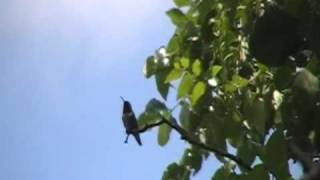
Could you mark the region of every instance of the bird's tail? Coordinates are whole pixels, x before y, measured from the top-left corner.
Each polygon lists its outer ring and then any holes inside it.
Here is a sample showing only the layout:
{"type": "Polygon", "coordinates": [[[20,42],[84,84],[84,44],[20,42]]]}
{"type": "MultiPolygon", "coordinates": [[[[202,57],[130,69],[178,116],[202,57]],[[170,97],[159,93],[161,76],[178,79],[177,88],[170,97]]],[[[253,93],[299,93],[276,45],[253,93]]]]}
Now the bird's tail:
{"type": "Polygon", "coordinates": [[[142,146],[142,144],[139,133],[134,133],[133,135],[139,145],[142,146]]]}

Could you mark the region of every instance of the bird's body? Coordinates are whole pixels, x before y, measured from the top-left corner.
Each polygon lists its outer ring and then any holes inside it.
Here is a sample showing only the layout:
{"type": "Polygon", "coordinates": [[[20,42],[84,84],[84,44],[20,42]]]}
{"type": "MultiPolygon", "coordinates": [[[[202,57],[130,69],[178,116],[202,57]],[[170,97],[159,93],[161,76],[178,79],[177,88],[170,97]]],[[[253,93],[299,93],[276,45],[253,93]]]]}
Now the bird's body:
{"type": "MultiPolygon", "coordinates": [[[[139,128],[137,122],[137,120],[130,103],[129,101],[124,100],[123,112],[122,117],[123,124],[126,130],[127,137],[131,134],[133,135],[139,145],[141,146],[142,144],[139,134],[139,128]]],[[[128,138],[125,140],[127,141],[128,138]]]]}

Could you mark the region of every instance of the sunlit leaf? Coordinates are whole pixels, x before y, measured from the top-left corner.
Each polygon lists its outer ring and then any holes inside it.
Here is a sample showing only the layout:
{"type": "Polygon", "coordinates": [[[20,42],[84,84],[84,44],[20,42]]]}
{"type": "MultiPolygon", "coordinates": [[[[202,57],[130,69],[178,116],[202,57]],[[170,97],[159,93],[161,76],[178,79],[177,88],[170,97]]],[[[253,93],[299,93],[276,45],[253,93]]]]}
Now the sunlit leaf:
{"type": "Polygon", "coordinates": [[[222,67],[218,65],[214,65],[216,66],[213,66],[211,70],[211,74],[213,77],[217,76],[220,71],[221,71],[222,67]]]}
{"type": "Polygon", "coordinates": [[[192,87],[193,83],[193,79],[192,75],[191,75],[188,73],[186,73],[183,77],[180,83],[178,90],[177,97],[180,98],[186,96],[190,91],[192,87]]]}
{"type": "Polygon", "coordinates": [[[163,125],[160,125],[158,133],[158,144],[161,146],[163,146],[167,144],[169,140],[170,137],[171,127],[166,124],[161,124],[163,125]]]}
{"type": "Polygon", "coordinates": [[[198,82],[197,82],[192,91],[191,98],[192,105],[195,105],[199,99],[200,98],[205,94],[206,88],[206,84],[200,81],[198,82]]]}
{"type": "Polygon", "coordinates": [[[192,71],[195,76],[199,76],[200,75],[202,70],[201,63],[199,60],[197,60],[193,62],[192,67],[192,71]]]}
{"type": "Polygon", "coordinates": [[[183,56],[180,60],[181,64],[184,68],[188,68],[190,64],[190,60],[188,58],[184,57],[183,56]]]}
{"type": "Polygon", "coordinates": [[[180,69],[173,68],[167,76],[165,80],[165,83],[168,83],[174,80],[176,80],[180,78],[182,74],[182,70],[180,69]]]}

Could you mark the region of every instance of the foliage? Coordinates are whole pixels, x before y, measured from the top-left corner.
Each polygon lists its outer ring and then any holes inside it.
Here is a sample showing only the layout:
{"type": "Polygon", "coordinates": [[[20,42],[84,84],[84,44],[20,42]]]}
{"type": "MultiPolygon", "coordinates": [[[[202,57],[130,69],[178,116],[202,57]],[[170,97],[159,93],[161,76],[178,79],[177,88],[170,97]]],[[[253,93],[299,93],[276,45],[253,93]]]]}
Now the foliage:
{"type": "MultiPolygon", "coordinates": [[[[312,159],[312,154],[318,154],[320,150],[320,102],[319,90],[320,60],[320,3],[316,0],[175,0],[176,7],[169,10],[167,14],[176,28],[175,32],[167,45],[156,51],[155,55],[149,57],[144,68],[144,72],[147,78],[154,77],[159,94],[166,100],[169,90],[176,95],[180,109],[179,123],[174,120],[171,110],[161,101],[153,99],[149,102],[145,111],[139,118],[139,126],[155,122],[164,116],[178,124],[193,138],[198,141],[227,153],[235,152],[235,156],[249,165],[252,169],[245,169],[240,164],[220,155],[192,144],[182,154],[181,161],[170,164],[164,173],[163,179],[188,179],[199,171],[205,159],[210,155],[216,156],[222,165],[212,176],[213,179],[268,179],[272,177],[279,179],[292,179],[289,169],[289,160],[294,160],[302,163],[305,173],[308,173],[307,165],[302,162],[301,158],[290,149],[290,143],[294,143],[299,150],[305,154],[304,158],[312,159]]],[[[171,128],[163,123],[159,129],[158,143],[163,146],[169,141],[171,128]]]]}

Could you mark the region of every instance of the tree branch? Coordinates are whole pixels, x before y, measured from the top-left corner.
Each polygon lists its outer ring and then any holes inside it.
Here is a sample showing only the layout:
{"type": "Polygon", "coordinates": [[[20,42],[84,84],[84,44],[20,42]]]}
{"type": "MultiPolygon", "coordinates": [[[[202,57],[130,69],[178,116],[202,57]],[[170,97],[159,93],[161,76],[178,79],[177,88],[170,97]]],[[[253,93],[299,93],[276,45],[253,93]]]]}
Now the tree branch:
{"type": "Polygon", "coordinates": [[[169,126],[181,135],[182,139],[186,140],[188,142],[193,145],[197,146],[201,148],[214,153],[220,156],[222,156],[231,160],[238,164],[240,166],[250,171],[251,169],[252,171],[252,167],[241,159],[234,155],[227,152],[222,151],[214,147],[212,147],[208,145],[197,140],[192,136],[185,130],[174,121],[171,121],[164,118],[162,118],[162,120],[156,123],[147,125],[137,131],[140,133],[142,133],[154,127],[160,126],[162,124],[166,124],[169,126]]]}

